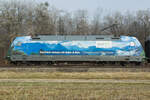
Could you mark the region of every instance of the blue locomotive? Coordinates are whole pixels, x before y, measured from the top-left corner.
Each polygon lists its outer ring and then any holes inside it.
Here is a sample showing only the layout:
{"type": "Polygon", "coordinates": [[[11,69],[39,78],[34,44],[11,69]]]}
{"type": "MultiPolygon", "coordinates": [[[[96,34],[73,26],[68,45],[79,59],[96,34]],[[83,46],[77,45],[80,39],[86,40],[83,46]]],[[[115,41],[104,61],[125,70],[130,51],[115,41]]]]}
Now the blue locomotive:
{"type": "Polygon", "coordinates": [[[27,61],[33,62],[31,61],[38,62],[44,62],[65,61],[86,61],[107,62],[143,62],[145,58],[145,53],[141,44],[137,39],[138,38],[127,36],[123,36],[105,35],[63,35],[39,35],[35,36],[28,36],[16,37],[12,43],[9,49],[9,54],[8,52],[7,58],[12,62],[29,62],[27,61]]]}

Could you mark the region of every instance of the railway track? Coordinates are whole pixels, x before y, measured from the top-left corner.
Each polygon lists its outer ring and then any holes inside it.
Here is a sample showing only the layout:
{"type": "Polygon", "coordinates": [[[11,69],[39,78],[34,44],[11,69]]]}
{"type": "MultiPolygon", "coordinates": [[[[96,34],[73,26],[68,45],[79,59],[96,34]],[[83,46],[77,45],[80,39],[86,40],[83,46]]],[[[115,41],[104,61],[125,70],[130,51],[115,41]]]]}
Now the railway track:
{"type": "Polygon", "coordinates": [[[146,67],[150,67],[150,63],[128,63],[122,62],[124,63],[118,62],[119,63],[112,62],[108,62],[110,63],[104,62],[100,63],[99,61],[99,63],[95,62],[57,62],[53,63],[41,62],[29,62],[31,63],[27,62],[22,63],[24,62],[18,62],[16,63],[0,64],[0,66],[11,67],[9,66],[14,67],[74,67],[76,68],[81,67],[86,68],[84,67],[90,68],[94,68],[92,67],[97,68],[97,67],[100,68],[98,67],[102,68],[100,67],[104,68],[102,67],[106,68],[104,67],[118,68],[131,67],[131,68],[135,67],[133,68],[146,67]]]}
{"type": "Polygon", "coordinates": [[[26,71],[33,72],[31,71],[36,72],[58,72],[56,71],[61,72],[150,72],[150,64],[145,65],[141,66],[129,65],[125,66],[115,65],[99,65],[93,64],[95,65],[91,64],[87,65],[81,64],[83,65],[78,64],[66,65],[57,65],[53,64],[55,65],[49,65],[45,66],[43,65],[37,66],[33,66],[29,65],[31,66],[24,65],[20,66],[10,65],[0,66],[0,72],[3,71],[26,71]]]}
{"type": "Polygon", "coordinates": [[[9,68],[1,67],[0,70],[0,72],[4,71],[8,71],[21,72],[27,71],[28,72],[150,72],[150,68],[11,68],[13,67],[9,68]]]}
{"type": "Polygon", "coordinates": [[[65,63],[51,64],[35,64],[31,65],[33,64],[29,64],[23,63],[25,64],[17,64],[19,65],[12,64],[8,64],[0,65],[0,69],[2,67],[13,68],[11,67],[16,68],[150,68],[150,63],[140,64],[135,65],[137,64],[135,64],[129,63],[131,64],[122,64],[124,65],[118,64],[105,64],[89,63],[81,63],[83,64],[79,63],[69,64],[65,63]]]}
{"type": "Polygon", "coordinates": [[[16,64],[8,64],[0,65],[0,71],[32,71],[39,72],[37,71],[52,72],[57,72],[55,71],[64,72],[117,72],[121,71],[126,72],[150,72],[150,64],[148,63],[137,65],[134,63],[127,63],[123,65],[122,65],[119,63],[99,63],[91,62],[93,63],[88,62],[80,63],[82,62],[78,62],[66,63],[62,62],[60,63],[48,64],[46,63],[42,64],[44,63],[33,64],[23,63],[15,65],[16,64]]]}

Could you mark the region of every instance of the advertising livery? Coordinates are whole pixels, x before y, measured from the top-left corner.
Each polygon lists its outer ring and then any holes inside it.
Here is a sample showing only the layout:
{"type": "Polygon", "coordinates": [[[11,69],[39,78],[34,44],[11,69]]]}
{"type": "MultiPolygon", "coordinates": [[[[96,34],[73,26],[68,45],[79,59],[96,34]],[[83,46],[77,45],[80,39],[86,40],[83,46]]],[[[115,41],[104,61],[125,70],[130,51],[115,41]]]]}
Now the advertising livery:
{"type": "Polygon", "coordinates": [[[33,41],[31,37],[30,36],[26,36],[24,37],[17,37],[11,46],[13,48],[12,51],[13,52],[17,54],[28,55],[90,55],[111,56],[142,56],[144,52],[142,47],[140,43],[136,38],[132,37],[125,36],[121,36],[120,40],[108,41],[87,41],[66,41],[68,40],[60,41],[33,41]]]}
{"type": "MultiPolygon", "coordinates": [[[[98,39],[92,40],[88,39],[84,40],[85,39],[79,40],[80,39],[73,40],[75,39],[70,40],[64,39],[55,39],[57,40],[51,39],[53,40],[49,39],[45,40],[46,39],[34,39],[30,36],[25,36],[21,37],[18,37],[15,39],[11,45],[10,55],[14,57],[22,57],[20,56],[27,57],[31,57],[32,55],[32,59],[34,56],[45,57],[52,57],[56,56],[73,57],[73,56],[78,57],[76,56],[84,57],[84,56],[88,57],[108,57],[109,60],[109,57],[136,57],[144,58],[145,56],[144,51],[141,44],[140,43],[135,37],[124,36],[120,36],[119,39],[98,39]]],[[[103,58],[104,60],[105,62],[105,59],[103,58]]],[[[100,59],[102,58],[97,58],[100,59]]]]}

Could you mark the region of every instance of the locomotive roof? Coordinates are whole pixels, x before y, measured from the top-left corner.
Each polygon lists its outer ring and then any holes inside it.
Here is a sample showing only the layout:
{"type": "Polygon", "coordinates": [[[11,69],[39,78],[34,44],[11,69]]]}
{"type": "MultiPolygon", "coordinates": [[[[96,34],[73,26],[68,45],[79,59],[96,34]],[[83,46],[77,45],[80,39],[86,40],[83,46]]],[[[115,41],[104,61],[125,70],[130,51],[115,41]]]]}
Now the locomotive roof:
{"type": "Polygon", "coordinates": [[[35,40],[109,40],[116,39],[120,39],[120,36],[108,35],[39,35],[37,36],[33,36],[32,39],[35,40]]]}

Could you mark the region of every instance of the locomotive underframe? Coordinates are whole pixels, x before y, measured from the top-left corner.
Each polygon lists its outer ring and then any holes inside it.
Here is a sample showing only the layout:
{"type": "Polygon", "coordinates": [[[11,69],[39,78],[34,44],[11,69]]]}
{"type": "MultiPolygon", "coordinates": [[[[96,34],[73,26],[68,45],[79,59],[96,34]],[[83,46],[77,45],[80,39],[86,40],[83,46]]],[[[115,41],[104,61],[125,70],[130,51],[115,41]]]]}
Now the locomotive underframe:
{"type": "Polygon", "coordinates": [[[71,56],[65,55],[67,56],[61,55],[56,55],[54,56],[50,55],[52,56],[42,55],[36,55],[28,56],[16,55],[12,55],[10,59],[12,61],[110,61],[108,62],[117,61],[132,62],[143,62],[144,60],[145,59],[141,56],[91,56],[87,55],[81,56],[77,55],[75,56],[71,56]]]}

